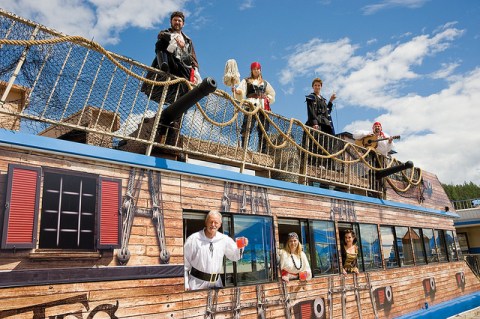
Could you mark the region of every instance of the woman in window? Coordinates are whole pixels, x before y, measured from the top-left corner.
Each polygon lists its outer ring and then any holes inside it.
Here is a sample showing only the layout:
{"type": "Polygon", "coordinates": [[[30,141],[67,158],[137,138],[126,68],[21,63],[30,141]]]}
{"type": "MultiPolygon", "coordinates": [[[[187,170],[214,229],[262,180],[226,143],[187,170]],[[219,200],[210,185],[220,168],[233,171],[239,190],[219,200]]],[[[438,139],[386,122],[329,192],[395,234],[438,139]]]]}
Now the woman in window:
{"type": "Polygon", "coordinates": [[[287,282],[291,279],[309,280],[312,278],[312,274],[310,266],[301,244],[300,244],[298,235],[294,232],[288,234],[288,239],[286,243],[284,248],[280,252],[280,266],[282,278],[283,281],[287,282]]]}
{"type": "Polygon", "coordinates": [[[348,273],[359,273],[357,257],[358,257],[358,247],[356,244],[356,239],[355,234],[353,230],[347,229],[344,234],[344,244],[341,251],[342,255],[343,267],[343,274],[345,275],[348,273]]]}

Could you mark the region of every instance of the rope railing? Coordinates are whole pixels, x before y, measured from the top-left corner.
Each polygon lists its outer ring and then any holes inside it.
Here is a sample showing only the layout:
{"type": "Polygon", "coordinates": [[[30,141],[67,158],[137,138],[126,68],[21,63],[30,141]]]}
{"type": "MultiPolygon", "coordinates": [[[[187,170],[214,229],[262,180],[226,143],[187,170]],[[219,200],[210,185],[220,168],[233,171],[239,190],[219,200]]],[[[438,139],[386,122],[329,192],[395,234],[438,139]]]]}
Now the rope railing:
{"type": "MultiPolygon", "coordinates": [[[[373,150],[354,145],[353,141],[328,135],[308,127],[296,119],[288,119],[253,105],[246,100],[238,101],[226,92],[219,89],[203,98],[181,116],[181,121],[172,125],[159,122],[164,109],[195,86],[185,79],[178,78],[106,50],[96,42],[77,36],[67,36],[0,10],[0,122],[0,126],[42,136],[58,138],[145,154],[185,154],[190,157],[238,167],[240,171],[255,170],[261,175],[293,182],[335,186],[350,191],[382,193],[382,184],[374,178],[376,172],[399,164],[398,160],[385,158],[373,150]]],[[[406,191],[413,187],[420,187],[422,175],[418,168],[411,168],[384,178],[398,192],[406,191]],[[399,187],[399,181],[405,186],[399,187]]]]}
{"type": "Polygon", "coordinates": [[[469,199],[461,200],[456,200],[452,201],[453,207],[454,205],[455,210],[474,209],[480,209],[480,198],[473,198],[469,199]]]}

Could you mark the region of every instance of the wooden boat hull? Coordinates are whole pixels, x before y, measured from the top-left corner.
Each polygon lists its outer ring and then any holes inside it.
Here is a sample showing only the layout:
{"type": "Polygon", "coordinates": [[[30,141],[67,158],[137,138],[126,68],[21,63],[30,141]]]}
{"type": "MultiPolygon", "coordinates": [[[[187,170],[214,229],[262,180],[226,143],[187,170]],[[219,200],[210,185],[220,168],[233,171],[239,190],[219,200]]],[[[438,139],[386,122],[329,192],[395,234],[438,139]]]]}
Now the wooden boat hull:
{"type": "MultiPolygon", "coordinates": [[[[353,275],[346,275],[344,288],[339,274],[317,276],[307,283],[293,281],[287,284],[288,297],[283,294],[279,281],[219,289],[216,304],[207,304],[216,291],[185,291],[183,275],[183,226],[182,213],[186,210],[206,211],[220,208],[225,194],[225,184],[229,182],[232,197],[246,190],[267,189],[268,205],[274,220],[287,217],[379,224],[454,229],[451,215],[433,208],[444,207],[444,196],[437,181],[431,180],[433,190],[420,205],[412,198],[412,204],[386,201],[311,187],[233,173],[182,163],[83,145],[80,151],[76,143],[57,141],[53,144],[41,137],[22,138],[21,134],[15,136],[15,144],[5,132],[2,137],[0,162],[2,198],[0,205],[5,206],[8,165],[46,166],[68,170],[94,172],[105,177],[121,179],[124,196],[132,166],[153,170],[161,173],[166,245],[171,253],[170,264],[160,265],[158,242],[151,216],[135,216],[131,235],[128,244],[131,254],[127,265],[119,265],[116,255],[119,250],[102,250],[96,255],[68,254],[57,251],[27,250],[1,250],[0,279],[0,318],[36,318],[68,316],[79,318],[204,318],[210,314],[216,318],[258,318],[259,314],[265,318],[285,318],[289,312],[292,318],[328,318],[331,310],[334,318],[340,318],[344,312],[347,318],[359,317],[355,292],[358,291],[362,318],[391,318],[420,309],[425,303],[436,304],[479,290],[480,284],[463,260],[370,271],[358,275],[358,285],[354,284],[353,275]],[[343,309],[341,298],[346,298],[343,309]],[[435,282],[433,287],[425,284],[435,282]]],[[[142,185],[137,206],[146,211],[151,208],[147,182],[142,185]]],[[[231,200],[230,212],[240,212],[242,204],[240,200],[231,200]]],[[[269,214],[266,206],[260,202],[256,214],[262,215],[269,214]]],[[[275,239],[278,248],[279,240],[277,233],[275,239]]]]}

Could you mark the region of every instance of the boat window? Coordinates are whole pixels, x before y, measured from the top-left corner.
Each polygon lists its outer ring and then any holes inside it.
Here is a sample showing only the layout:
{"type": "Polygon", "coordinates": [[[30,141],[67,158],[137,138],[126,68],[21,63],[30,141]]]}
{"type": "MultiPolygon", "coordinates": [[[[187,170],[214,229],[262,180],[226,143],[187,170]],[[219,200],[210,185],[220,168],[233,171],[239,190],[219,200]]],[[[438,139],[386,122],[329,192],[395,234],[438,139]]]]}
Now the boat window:
{"type": "Polygon", "coordinates": [[[426,264],[425,249],[422,238],[423,234],[422,235],[422,230],[419,228],[411,228],[410,233],[411,231],[411,236],[414,254],[415,256],[415,264],[418,265],[422,264],[426,264]]]}
{"type": "Polygon", "coordinates": [[[383,261],[386,267],[386,268],[390,268],[399,267],[398,254],[398,249],[396,243],[395,231],[394,227],[388,226],[381,226],[380,229],[381,235],[382,249],[383,261]]]}
{"type": "Polygon", "coordinates": [[[328,274],[334,274],[339,273],[338,254],[336,242],[335,226],[333,222],[327,221],[315,221],[310,221],[310,229],[312,248],[311,266],[313,274],[321,275],[328,274]]]}
{"type": "Polygon", "coordinates": [[[447,249],[448,256],[448,260],[451,261],[457,261],[458,259],[457,251],[455,246],[455,242],[453,232],[454,231],[448,230],[446,231],[445,232],[445,237],[447,249]]]}
{"type": "Polygon", "coordinates": [[[396,236],[400,262],[400,266],[413,265],[414,262],[411,241],[411,236],[408,227],[395,227],[396,236]]]}
{"type": "Polygon", "coordinates": [[[382,268],[382,263],[380,245],[377,225],[369,224],[359,224],[361,245],[363,259],[365,271],[377,269],[382,268]]]}
{"type": "MultiPolygon", "coordinates": [[[[358,224],[350,223],[339,223],[338,225],[338,229],[341,249],[340,251],[341,253],[343,248],[342,248],[345,244],[344,239],[346,230],[351,230],[354,232],[355,236],[354,245],[355,243],[358,247],[357,266],[360,272],[364,270],[363,254],[362,243],[361,241],[359,225],[358,224]]],[[[342,264],[344,261],[342,257],[342,259],[342,264]]]]}
{"type": "Polygon", "coordinates": [[[94,240],[97,185],[97,179],[89,175],[81,176],[56,172],[44,171],[44,178],[39,243],[39,248],[84,249],[94,249],[95,239],[94,240]]]}
{"type": "MultiPolygon", "coordinates": [[[[225,258],[222,279],[226,287],[239,285],[260,283],[272,281],[276,278],[274,248],[273,223],[272,217],[267,216],[237,215],[226,213],[222,213],[222,226],[219,231],[235,239],[239,237],[247,237],[249,242],[247,247],[243,251],[241,260],[237,262],[233,262],[225,258]]],[[[183,216],[184,220],[184,241],[192,234],[203,229],[205,220],[207,213],[199,212],[184,212],[183,216]]]]}
{"type": "Polygon", "coordinates": [[[437,250],[438,259],[441,263],[447,261],[447,252],[446,248],[445,235],[443,230],[434,230],[436,246],[437,250]]]}
{"type": "Polygon", "coordinates": [[[454,238],[457,251],[458,260],[462,260],[463,258],[463,253],[462,246],[460,246],[460,234],[462,234],[462,240],[467,243],[465,246],[467,247],[466,251],[468,252],[468,244],[466,236],[466,234],[464,233],[458,233],[454,232],[454,238]]]}
{"type": "Polygon", "coordinates": [[[422,229],[423,233],[423,242],[425,249],[426,254],[427,262],[430,263],[438,262],[438,256],[436,247],[434,234],[433,229],[422,229]]]}
{"type": "MultiPolygon", "coordinates": [[[[299,236],[299,240],[303,247],[303,250],[306,255],[312,269],[313,275],[315,274],[315,270],[313,268],[311,255],[312,255],[310,242],[309,237],[309,231],[308,222],[305,220],[291,219],[279,218],[277,222],[278,222],[278,228],[279,244],[278,249],[284,249],[285,245],[288,240],[288,234],[294,232],[299,236]]],[[[277,256],[279,254],[278,250],[277,256]]]]}
{"type": "MultiPolygon", "coordinates": [[[[274,264],[274,248],[273,221],[271,217],[261,216],[232,215],[233,232],[231,237],[235,238],[242,237],[247,237],[249,241],[243,252],[243,257],[238,261],[234,268],[234,263],[228,260],[226,261],[227,274],[232,273],[236,275],[237,285],[267,282],[273,280],[276,274],[274,264]]],[[[234,284],[228,282],[225,284],[234,284]]]]}

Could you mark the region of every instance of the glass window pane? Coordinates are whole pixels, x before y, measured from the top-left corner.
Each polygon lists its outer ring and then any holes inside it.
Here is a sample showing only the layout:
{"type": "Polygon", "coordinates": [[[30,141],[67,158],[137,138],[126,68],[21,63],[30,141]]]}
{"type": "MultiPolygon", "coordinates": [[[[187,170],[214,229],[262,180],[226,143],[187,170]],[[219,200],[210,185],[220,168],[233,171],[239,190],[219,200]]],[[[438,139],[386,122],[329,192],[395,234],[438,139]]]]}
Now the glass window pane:
{"type": "Polygon", "coordinates": [[[410,235],[408,227],[395,227],[396,234],[397,244],[399,255],[401,265],[413,265],[413,254],[410,235]]]}
{"type": "Polygon", "coordinates": [[[422,232],[420,228],[411,228],[410,232],[415,256],[415,261],[417,265],[424,264],[426,264],[425,254],[424,249],[425,248],[423,243],[422,236],[422,232]]]}
{"type": "Polygon", "coordinates": [[[383,260],[386,267],[389,268],[399,267],[399,264],[397,254],[397,248],[395,244],[395,235],[393,227],[382,226],[381,228],[380,226],[382,245],[383,260]]]}
{"type": "Polygon", "coordinates": [[[453,231],[449,230],[450,231],[445,231],[445,237],[447,248],[448,256],[448,260],[451,261],[456,261],[458,260],[456,251],[454,238],[453,233],[453,231]]]}
{"type": "MultiPolygon", "coordinates": [[[[463,258],[463,254],[462,249],[459,242],[459,233],[458,235],[455,231],[454,233],[454,238],[457,251],[458,260],[462,260],[463,258]]],[[[468,248],[467,251],[468,253],[468,248]]]]}
{"type": "Polygon", "coordinates": [[[429,263],[438,262],[438,256],[436,247],[434,234],[433,229],[423,229],[423,241],[425,249],[428,264],[429,263]]]}
{"type": "Polygon", "coordinates": [[[377,225],[365,224],[360,224],[359,226],[360,230],[361,246],[365,271],[369,270],[382,268],[381,252],[380,247],[377,225]]]}
{"type": "Polygon", "coordinates": [[[443,230],[434,230],[436,245],[437,249],[438,261],[443,262],[447,261],[447,254],[446,247],[445,238],[443,230]]]}
{"type": "Polygon", "coordinates": [[[273,221],[271,217],[233,215],[234,238],[241,237],[247,237],[249,242],[243,253],[243,257],[236,263],[237,271],[237,282],[241,284],[261,282],[265,282],[273,279],[274,269],[272,259],[274,246],[273,231],[273,221]]]}
{"type": "Polygon", "coordinates": [[[333,274],[339,272],[338,257],[336,242],[334,222],[325,221],[311,221],[310,225],[310,229],[313,239],[312,243],[313,247],[314,255],[311,259],[312,263],[311,264],[313,274],[333,274]]]}

